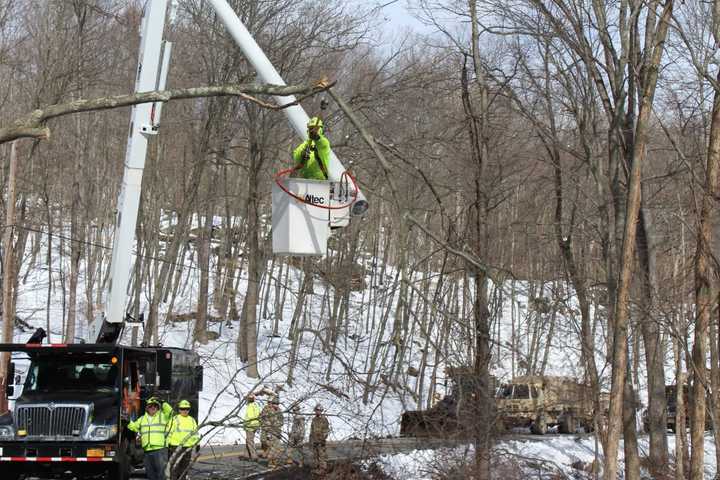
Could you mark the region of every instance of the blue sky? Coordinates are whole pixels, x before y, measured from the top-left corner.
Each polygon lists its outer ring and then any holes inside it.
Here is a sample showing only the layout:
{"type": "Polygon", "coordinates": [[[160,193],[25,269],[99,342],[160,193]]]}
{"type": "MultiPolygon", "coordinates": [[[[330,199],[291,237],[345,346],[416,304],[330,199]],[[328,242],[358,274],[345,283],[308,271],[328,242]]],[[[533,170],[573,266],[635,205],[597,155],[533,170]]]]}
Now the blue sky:
{"type": "Polygon", "coordinates": [[[419,32],[427,31],[427,27],[414,17],[409,8],[410,1],[406,0],[350,0],[354,3],[366,10],[371,10],[375,8],[381,9],[377,16],[378,27],[391,35],[410,29],[419,32]]]}

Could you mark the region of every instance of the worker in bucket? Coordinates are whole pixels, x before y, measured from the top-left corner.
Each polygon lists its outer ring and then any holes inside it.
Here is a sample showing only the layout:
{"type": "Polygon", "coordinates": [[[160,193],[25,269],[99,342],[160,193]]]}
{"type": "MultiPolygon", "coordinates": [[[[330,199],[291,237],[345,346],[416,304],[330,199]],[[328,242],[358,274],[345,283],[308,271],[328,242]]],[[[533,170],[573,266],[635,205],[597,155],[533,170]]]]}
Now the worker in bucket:
{"type": "Polygon", "coordinates": [[[331,147],[329,140],[323,135],[323,121],[318,117],[312,117],[308,122],[307,126],[308,130],[308,139],[299,145],[293,152],[293,156],[295,168],[299,177],[307,179],[324,180],[328,180],[328,173],[331,147]]]}

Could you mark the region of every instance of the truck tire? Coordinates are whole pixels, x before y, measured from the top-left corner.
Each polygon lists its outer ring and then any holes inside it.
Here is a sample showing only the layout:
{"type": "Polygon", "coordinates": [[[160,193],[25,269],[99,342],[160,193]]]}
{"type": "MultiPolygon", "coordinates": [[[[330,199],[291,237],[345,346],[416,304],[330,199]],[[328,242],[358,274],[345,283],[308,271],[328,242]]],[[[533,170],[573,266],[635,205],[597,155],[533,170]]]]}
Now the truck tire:
{"type": "Polygon", "coordinates": [[[5,471],[3,474],[3,479],[12,480],[18,480],[22,478],[23,476],[19,471],[11,468],[9,471],[5,471]]]}
{"type": "Polygon", "coordinates": [[[126,439],[122,441],[117,463],[112,462],[109,468],[108,475],[108,480],[129,480],[132,469],[132,464],[131,457],[128,446],[129,444],[126,439]]]}
{"type": "Polygon", "coordinates": [[[107,480],[129,480],[131,472],[130,464],[127,460],[117,463],[113,463],[108,467],[108,471],[107,480]]]}
{"type": "Polygon", "coordinates": [[[537,435],[545,435],[547,432],[547,423],[544,415],[538,415],[538,416],[531,426],[531,433],[537,435]]]}
{"type": "Polygon", "coordinates": [[[495,418],[494,425],[495,434],[500,435],[507,433],[508,429],[505,423],[502,419],[503,418],[495,418]]]}
{"type": "Polygon", "coordinates": [[[562,416],[559,425],[559,433],[564,434],[574,434],[576,430],[576,424],[574,416],[571,414],[566,414],[562,416]]]}
{"type": "Polygon", "coordinates": [[[594,423],[592,419],[588,419],[590,420],[586,420],[583,424],[583,426],[585,433],[593,433],[595,429],[594,427],[594,423]]]}

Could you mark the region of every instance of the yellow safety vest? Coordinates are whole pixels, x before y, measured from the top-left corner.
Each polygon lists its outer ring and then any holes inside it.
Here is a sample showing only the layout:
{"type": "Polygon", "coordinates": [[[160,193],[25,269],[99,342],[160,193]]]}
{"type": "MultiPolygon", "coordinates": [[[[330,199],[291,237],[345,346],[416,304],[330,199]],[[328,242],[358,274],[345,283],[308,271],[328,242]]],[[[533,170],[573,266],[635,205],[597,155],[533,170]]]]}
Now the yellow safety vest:
{"type": "Polygon", "coordinates": [[[146,413],[141,417],[135,421],[128,424],[128,429],[135,432],[139,432],[141,436],[141,443],[143,450],[147,452],[161,449],[167,447],[166,440],[168,421],[172,413],[172,409],[169,404],[163,403],[161,411],[157,412],[153,417],[146,413]]]}
{"type": "Polygon", "coordinates": [[[246,411],[244,419],[244,430],[254,431],[260,427],[260,422],[259,418],[260,414],[260,408],[256,403],[252,402],[247,404],[246,411]]]}
{"type": "Polygon", "coordinates": [[[168,439],[168,445],[172,447],[182,446],[183,447],[193,447],[199,442],[200,438],[197,433],[198,427],[197,423],[193,417],[188,415],[188,416],[177,415],[171,420],[170,425],[168,439]]]}

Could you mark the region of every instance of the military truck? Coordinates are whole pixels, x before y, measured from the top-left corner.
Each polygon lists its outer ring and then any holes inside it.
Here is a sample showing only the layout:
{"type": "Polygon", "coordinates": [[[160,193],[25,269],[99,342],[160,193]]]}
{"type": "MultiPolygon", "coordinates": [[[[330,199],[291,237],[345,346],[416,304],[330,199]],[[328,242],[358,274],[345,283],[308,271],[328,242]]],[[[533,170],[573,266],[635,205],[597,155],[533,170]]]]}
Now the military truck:
{"type": "Polygon", "coordinates": [[[16,378],[16,364],[25,370],[21,393],[16,394],[17,384],[8,385],[6,394],[15,399],[11,410],[0,416],[0,465],[3,480],[15,480],[21,476],[58,477],[74,476],[78,478],[102,477],[114,480],[126,480],[134,467],[142,463],[143,453],[135,433],[127,430],[127,424],[143,414],[146,400],[151,396],[159,396],[174,405],[181,398],[190,400],[193,407],[192,415],[197,416],[198,393],[202,388],[202,370],[197,353],[177,348],[155,347],[131,347],[112,344],[29,344],[0,344],[0,352],[12,352],[8,378],[16,378]]]}
{"type": "MultiPolygon", "coordinates": [[[[471,367],[451,367],[446,369],[446,376],[450,381],[450,394],[428,409],[404,412],[401,418],[401,424],[400,435],[416,437],[444,437],[453,436],[468,437],[471,433],[470,424],[462,420],[473,417],[475,413],[471,411],[476,405],[476,397],[479,379],[471,367]]],[[[494,377],[490,377],[489,393],[491,398],[496,388],[494,377]]]]}
{"type": "Polygon", "coordinates": [[[542,435],[546,433],[549,427],[558,426],[560,433],[575,433],[578,427],[583,427],[587,432],[593,429],[593,394],[591,388],[569,377],[547,376],[520,376],[498,388],[495,400],[498,418],[498,426],[502,429],[509,429],[515,427],[530,427],[532,433],[542,435]]]}

